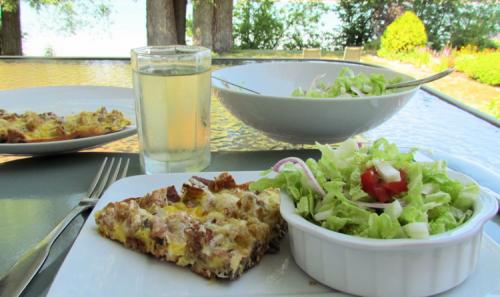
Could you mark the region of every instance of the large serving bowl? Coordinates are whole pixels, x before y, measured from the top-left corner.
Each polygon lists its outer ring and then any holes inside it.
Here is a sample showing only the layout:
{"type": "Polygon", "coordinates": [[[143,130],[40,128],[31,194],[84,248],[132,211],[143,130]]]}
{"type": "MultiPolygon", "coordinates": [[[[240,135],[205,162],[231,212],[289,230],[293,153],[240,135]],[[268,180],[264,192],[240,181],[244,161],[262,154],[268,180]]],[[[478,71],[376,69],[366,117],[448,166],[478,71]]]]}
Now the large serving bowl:
{"type": "Polygon", "coordinates": [[[372,96],[360,98],[328,98],[317,99],[289,96],[297,86],[307,90],[314,78],[322,74],[326,74],[322,81],[330,83],[337,77],[342,68],[347,67],[351,68],[356,74],[362,72],[366,74],[379,73],[390,79],[400,76],[405,80],[410,80],[414,78],[386,69],[368,65],[350,64],[343,62],[298,61],[296,62],[266,62],[234,66],[214,71],[212,75],[238,85],[257,91],[259,95],[244,90],[222,82],[216,79],[212,79],[214,93],[231,113],[246,124],[259,130],[274,139],[291,143],[312,143],[316,141],[324,143],[340,142],[352,136],[376,127],[391,117],[405,105],[415,93],[419,87],[403,89],[396,92],[380,96],[372,96]]]}
{"type": "MultiPolygon", "coordinates": [[[[314,279],[330,287],[346,292],[363,296],[403,297],[408,296],[428,296],[442,292],[461,284],[474,270],[478,259],[484,223],[495,215],[498,206],[495,198],[485,190],[482,190],[479,198],[475,203],[473,216],[463,225],[453,230],[424,239],[374,239],[351,236],[332,231],[313,224],[295,213],[294,204],[286,194],[282,194],[281,205],[281,214],[288,223],[291,249],[295,262],[314,279]]],[[[450,170],[449,176],[466,184],[473,182],[469,177],[450,170]]]]}

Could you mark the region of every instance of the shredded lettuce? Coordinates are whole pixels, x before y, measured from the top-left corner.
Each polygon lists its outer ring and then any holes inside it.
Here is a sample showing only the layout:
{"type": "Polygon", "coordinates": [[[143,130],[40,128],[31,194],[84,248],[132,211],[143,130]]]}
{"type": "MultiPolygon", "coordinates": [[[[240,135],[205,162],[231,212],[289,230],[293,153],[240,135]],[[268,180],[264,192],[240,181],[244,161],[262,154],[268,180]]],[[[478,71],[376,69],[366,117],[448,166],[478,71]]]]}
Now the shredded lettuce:
{"type": "Polygon", "coordinates": [[[297,213],[312,222],[330,230],[356,236],[384,239],[399,238],[424,238],[431,235],[442,233],[460,226],[472,216],[474,203],[479,193],[479,187],[475,184],[465,185],[448,177],[446,163],[442,161],[430,162],[414,162],[415,148],[402,153],[397,146],[382,138],[369,145],[359,146],[352,138],[344,142],[335,150],[326,145],[316,144],[317,149],[321,152],[320,160],[308,159],[305,163],[326,195],[313,188],[307,176],[300,167],[290,163],[284,163],[276,174],[270,176],[270,170],[262,178],[250,184],[250,189],[259,191],[269,188],[277,187],[285,191],[295,204],[297,213]],[[406,173],[407,191],[399,194],[390,202],[385,205],[383,210],[365,206],[378,202],[362,189],[361,175],[365,170],[374,166],[374,160],[381,160],[406,173]]]}
{"type": "Polygon", "coordinates": [[[300,87],[293,90],[291,96],[299,97],[322,98],[349,97],[359,97],[371,95],[381,95],[388,92],[386,89],[386,85],[402,81],[401,76],[387,82],[385,78],[382,74],[372,74],[368,75],[361,73],[356,75],[349,67],[344,67],[339,74],[337,78],[333,81],[331,85],[318,81],[325,75],[323,74],[315,78],[308,90],[304,90],[300,87]]]}

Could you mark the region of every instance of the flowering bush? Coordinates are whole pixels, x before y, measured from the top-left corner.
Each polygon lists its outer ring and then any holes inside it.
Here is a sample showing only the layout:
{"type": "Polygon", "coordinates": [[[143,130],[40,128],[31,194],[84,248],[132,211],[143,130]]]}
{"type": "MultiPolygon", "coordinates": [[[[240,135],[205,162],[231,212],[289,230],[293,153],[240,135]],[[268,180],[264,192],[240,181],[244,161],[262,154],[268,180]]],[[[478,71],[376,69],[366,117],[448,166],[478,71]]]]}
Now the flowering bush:
{"type": "Polygon", "coordinates": [[[445,46],[442,50],[441,52],[435,52],[434,57],[431,62],[431,67],[434,71],[438,72],[443,71],[448,68],[456,66],[455,65],[455,50],[449,46],[445,46]]]}

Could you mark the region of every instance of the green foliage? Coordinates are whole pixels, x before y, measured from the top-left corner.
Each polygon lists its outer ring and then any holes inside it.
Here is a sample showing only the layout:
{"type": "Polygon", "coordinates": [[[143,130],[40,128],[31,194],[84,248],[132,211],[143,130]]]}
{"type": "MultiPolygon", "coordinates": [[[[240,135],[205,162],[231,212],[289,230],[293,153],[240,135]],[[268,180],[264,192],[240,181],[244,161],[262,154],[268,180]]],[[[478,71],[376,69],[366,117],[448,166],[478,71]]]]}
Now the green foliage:
{"type": "Polygon", "coordinates": [[[242,49],[273,49],[277,47],[284,32],[284,26],[278,15],[278,12],[272,0],[252,1],[247,1],[238,1],[235,6],[233,12],[233,18],[234,22],[233,29],[233,38],[235,46],[242,49]]]}
{"type": "Polygon", "coordinates": [[[381,49],[382,53],[386,52],[405,53],[410,52],[421,46],[426,46],[427,38],[424,25],[422,22],[413,12],[407,11],[386,28],[381,38],[381,49]]]}
{"type": "MultiPolygon", "coordinates": [[[[49,8],[55,9],[55,16],[60,30],[74,34],[79,27],[88,26],[97,20],[107,20],[111,12],[111,4],[110,0],[25,0],[29,5],[39,11],[49,8]]],[[[16,0],[0,0],[0,11],[11,11],[17,9],[17,4],[16,0]]]]}
{"type": "Polygon", "coordinates": [[[406,4],[405,8],[414,11],[418,17],[422,20],[425,26],[428,38],[429,44],[432,48],[438,50],[442,48],[450,42],[453,21],[456,16],[463,1],[461,0],[435,0],[431,1],[427,0],[413,0],[406,4]]]}
{"type": "Polygon", "coordinates": [[[339,38],[343,45],[362,45],[378,38],[387,24],[391,23],[394,18],[406,10],[411,10],[422,20],[425,26],[429,44],[434,50],[439,50],[448,45],[455,47],[460,47],[467,44],[475,44],[481,47],[495,47],[488,39],[499,32],[500,20],[500,6],[496,0],[484,0],[480,1],[464,0],[386,0],[339,0],[337,11],[341,21],[339,38]]]}
{"type": "Polygon", "coordinates": [[[456,48],[468,44],[476,44],[481,48],[497,46],[489,39],[500,31],[500,5],[494,0],[473,1],[467,0],[340,0],[333,4],[327,1],[290,1],[285,3],[271,0],[239,0],[235,6],[234,17],[235,28],[234,33],[235,45],[240,48],[264,48],[269,49],[277,47],[298,50],[309,47],[319,47],[331,49],[347,46],[362,46],[368,43],[369,49],[377,49],[378,41],[387,25],[406,10],[414,11],[424,24],[429,45],[432,49],[439,50],[448,45],[456,48]],[[338,30],[324,30],[320,20],[322,14],[332,10],[336,11],[339,21],[338,30]]]}
{"type": "Polygon", "coordinates": [[[472,1],[460,0],[414,0],[405,2],[405,8],[412,10],[421,18],[425,25],[430,45],[434,49],[438,50],[449,44],[457,48],[461,47],[468,44],[473,44],[486,48],[489,44],[489,37],[494,35],[499,32],[500,16],[500,7],[495,0],[472,1]]]}
{"type": "Polygon", "coordinates": [[[341,22],[340,25],[340,36],[341,44],[345,46],[361,46],[373,37],[374,33],[373,18],[372,20],[373,10],[373,5],[368,1],[360,1],[342,0],[338,3],[337,12],[338,16],[341,22]]]}
{"type": "Polygon", "coordinates": [[[0,0],[0,20],[1,18],[1,12],[4,11],[9,11],[7,12],[15,11],[17,8],[17,4],[15,0],[0,0]]]}
{"type": "Polygon", "coordinates": [[[321,32],[321,28],[324,24],[320,22],[322,15],[330,10],[331,5],[324,4],[320,1],[304,2],[293,2],[280,5],[271,0],[241,0],[236,3],[233,13],[234,28],[233,29],[233,37],[236,48],[245,49],[275,49],[279,47],[291,50],[300,50],[304,48],[315,47],[332,48],[333,33],[326,34],[321,32]]]}
{"type": "Polygon", "coordinates": [[[470,53],[459,53],[455,60],[455,68],[459,71],[466,73],[470,77],[484,83],[495,86],[500,85],[500,64],[500,51],[482,51],[484,52],[470,53]]]}
{"type": "MultiPolygon", "coordinates": [[[[371,41],[379,39],[382,32],[386,25],[392,22],[399,14],[403,0],[339,0],[336,11],[340,20],[339,37],[338,35],[341,46],[361,46],[371,41]]],[[[377,46],[377,42],[373,45],[377,46]]]]}
{"type": "Polygon", "coordinates": [[[50,16],[50,18],[41,20],[43,21],[45,27],[70,35],[75,34],[78,29],[84,28],[89,28],[101,26],[106,28],[109,24],[109,17],[112,11],[112,5],[111,0],[27,0],[27,2],[39,12],[43,12],[50,16]]]}
{"type": "Polygon", "coordinates": [[[497,46],[489,38],[500,32],[500,5],[494,0],[473,1],[469,0],[340,0],[334,5],[326,1],[293,1],[283,4],[275,4],[279,1],[263,0],[239,0],[235,8],[235,27],[242,24],[240,32],[235,28],[235,44],[239,46],[238,40],[251,40],[255,39],[272,40],[267,42],[259,42],[267,46],[256,47],[255,42],[251,42],[249,47],[246,42],[241,42],[240,48],[271,48],[279,46],[288,49],[301,49],[307,47],[333,48],[347,46],[361,46],[367,43],[373,49],[377,47],[377,42],[371,43],[380,38],[385,27],[404,11],[409,10],[414,11],[424,24],[429,44],[432,49],[439,50],[448,45],[456,48],[468,44],[476,44],[481,48],[497,46]],[[331,31],[326,34],[320,30],[322,26],[319,21],[321,14],[333,9],[336,11],[339,21],[338,32],[331,31]],[[285,7],[279,11],[276,7],[281,5],[285,7]],[[258,10],[267,9],[267,13],[258,10]]]}
{"type": "Polygon", "coordinates": [[[450,42],[454,47],[459,48],[468,44],[473,44],[483,48],[488,46],[490,37],[500,32],[500,5],[494,1],[484,1],[477,3],[467,3],[462,5],[455,16],[452,24],[450,42]]]}
{"type": "Polygon", "coordinates": [[[329,8],[326,4],[319,2],[296,2],[294,3],[290,3],[280,10],[280,14],[284,23],[285,33],[280,43],[285,49],[292,50],[299,50],[306,48],[328,47],[328,38],[332,38],[332,34],[322,34],[320,27],[325,26],[320,21],[323,14],[328,12],[329,8]]]}
{"type": "Polygon", "coordinates": [[[189,16],[187,16],[186,21],[186,36],[190,38],[193,38],[193,18],[189,16]]]}

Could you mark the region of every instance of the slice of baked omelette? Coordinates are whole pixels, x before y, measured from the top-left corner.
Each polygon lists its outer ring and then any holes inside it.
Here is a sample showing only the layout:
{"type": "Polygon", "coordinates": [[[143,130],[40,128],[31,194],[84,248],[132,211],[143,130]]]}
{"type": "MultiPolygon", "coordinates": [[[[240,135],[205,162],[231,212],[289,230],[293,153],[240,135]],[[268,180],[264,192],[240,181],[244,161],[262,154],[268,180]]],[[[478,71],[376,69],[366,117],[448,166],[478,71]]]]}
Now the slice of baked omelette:
{"type": "Polygon", "coordinates": [[[97,212],[95,217],[99,232],[104,236],[122,243],[127,247],[146,253],[181,266],[190,267],[192,271],[207,278],[236,279],[245,271],[259,263],[266,252],[278,251],[280,240],[286,232],[286,225],[279,212],[279,189],[271,189],[258,193],[248,190],[248,184],[237,185],[232,176],[227,173],[223,173],[212,181],[195,176],[184,184],[180,196],[174,186],[156,190],[143,197],[126,199],[120,202],[109,203],[105,208],[97,212]]]}
{"type": "Polygon", "coordinates": [[[0,108],[0,143],[27,143],[67,140],[102,135],[119,131],[131,124],[121,111],[115,110],[108,112],[105,107],[101,107],[94,112],[83,111],[75,114],[64,116],[59,116],[52,112],[42,113],[37,113],[28,111],[21,114],[11,113],[0,108]]]}

